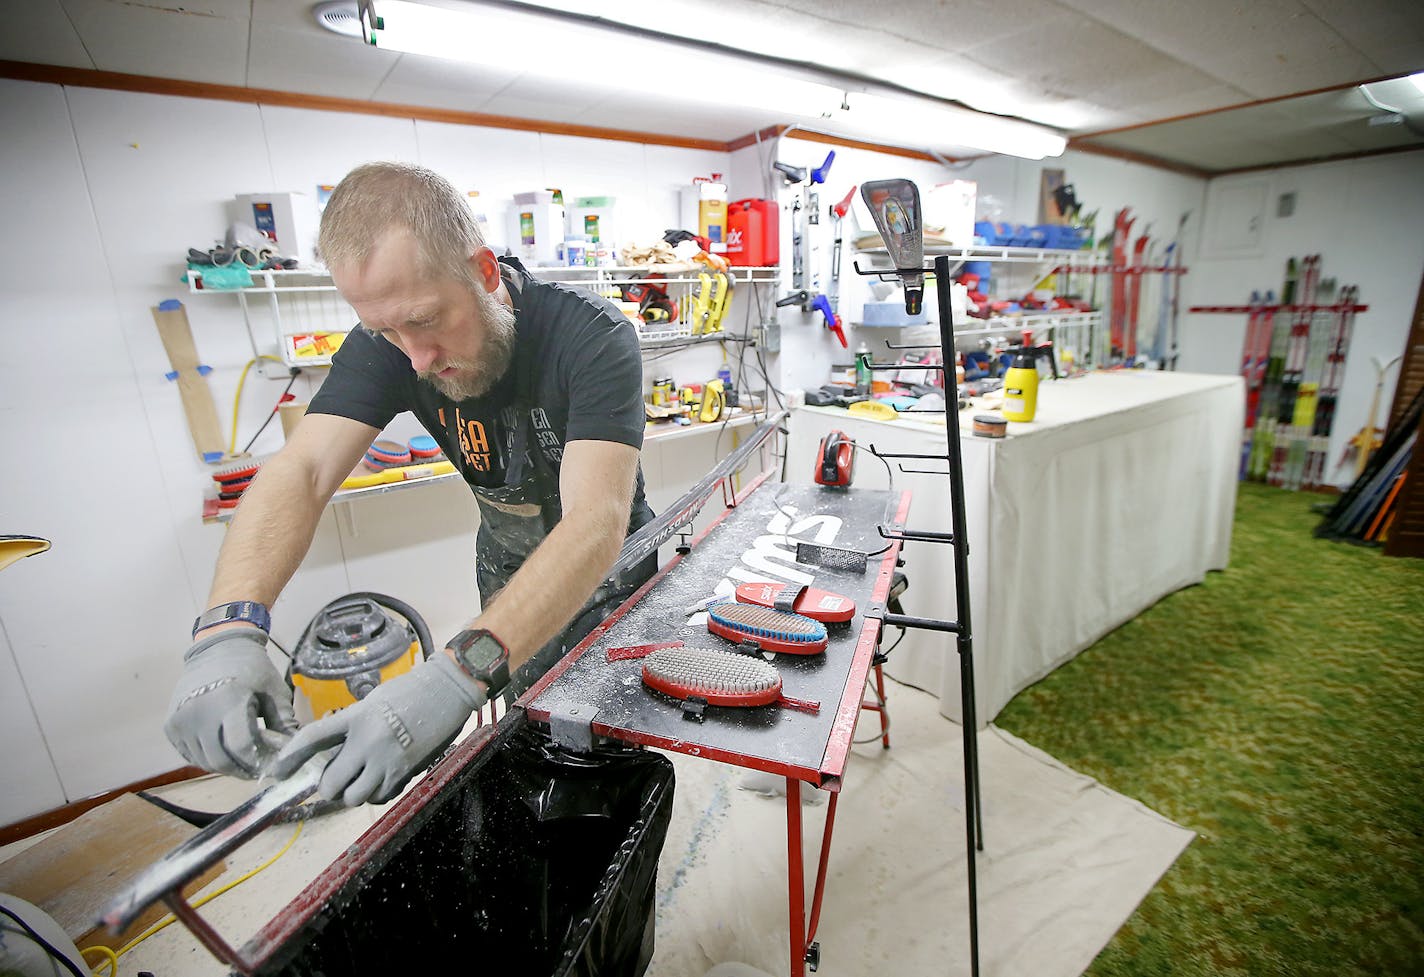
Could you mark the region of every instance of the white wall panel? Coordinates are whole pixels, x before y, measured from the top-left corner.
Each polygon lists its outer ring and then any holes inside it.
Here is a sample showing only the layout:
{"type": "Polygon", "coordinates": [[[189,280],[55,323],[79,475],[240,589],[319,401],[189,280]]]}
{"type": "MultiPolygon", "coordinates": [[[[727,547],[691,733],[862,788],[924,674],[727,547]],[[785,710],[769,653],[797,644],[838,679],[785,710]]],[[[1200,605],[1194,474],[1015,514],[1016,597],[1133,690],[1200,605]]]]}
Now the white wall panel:
{"type": "MultiPolygon", "coordinates": [[[[470,491],[456,479],[436,486],[385,494],[335,507],[349,512],[337,514],[350,591],[375,591],[409,603],[425,619],[435,643],[441,646],[478,612],[480,605],[474,568],[475,532],[479,522],[478,508],[470,491]]],[[[326,600],[341,596],[332,592],[326,600]]]]}
{"type": "MultiPolygon", "coordinates": [[[[194,609],[163,486],[155,440],[135,376],[111,273],[113,255],[97,223],[88,167],[78,151],[64,93],[56,87],[7,82],[2,93],[7,130],[26,134],[4,144],[3,207],[21,233],[7,236],[0,276],[7,358],[0,392],[7,442],[26,445],[26,477],[0,481],[4,519],[53,540],[55,548],[0,588],[0,613],[68,797],[78,797],[176,764],[152,715],[161,715],[173,673],[151,636],[181,631],[194,609]]],[[[140,230],[128,242],[142,251],[140,230]]]]}
{"type": "Polygon", "coordinates": [[[379,160],[386,161],[419,162],[414,122],[410,119],[362,114],[346,114],[276,106],[264,106],[260,108],[261,125],[266,142],[265,151],[270,161],[270,175],[263,178],[254,173],[249,185],[249,191],[296,191],[307,195],[314,207],[317,185],[337,183],[349,170],[362,163],[379,160]]]}
{"type": "MultiPolygon", "coordinates": [[[[64,792],[24,685],[3,627],[0,625],[0,737],[6,745],[0,760],[0,824],[9,824],[63,804],[65,800],[64,792]]],[[[19,569],[12,567],[11,573],[20,573],[23,563],[19,569]]]]}

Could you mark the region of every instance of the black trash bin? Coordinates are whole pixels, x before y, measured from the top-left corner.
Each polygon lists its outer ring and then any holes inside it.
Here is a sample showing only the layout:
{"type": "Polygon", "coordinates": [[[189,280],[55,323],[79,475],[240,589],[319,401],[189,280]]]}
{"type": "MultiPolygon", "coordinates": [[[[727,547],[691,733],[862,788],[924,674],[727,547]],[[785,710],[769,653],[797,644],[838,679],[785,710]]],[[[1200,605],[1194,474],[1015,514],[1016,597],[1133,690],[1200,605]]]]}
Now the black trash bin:
{"type": "Polygon", "coordinates": [[[665,756],[641,749],[609,746],[588,754],[570,754],[516,713],[506,717],[496,734],[388,840],[348,854],[356,863],[333,869],[340,885],[328,892],[318,884],[293,903],[298,924],[270,926],[245,948],[259,976],[334,977],[445,972],[452,961],[472,968],[561,977],[624,977],[643,974],[652,955],[657,863],[671,814],[674,768],[665,756]]]}

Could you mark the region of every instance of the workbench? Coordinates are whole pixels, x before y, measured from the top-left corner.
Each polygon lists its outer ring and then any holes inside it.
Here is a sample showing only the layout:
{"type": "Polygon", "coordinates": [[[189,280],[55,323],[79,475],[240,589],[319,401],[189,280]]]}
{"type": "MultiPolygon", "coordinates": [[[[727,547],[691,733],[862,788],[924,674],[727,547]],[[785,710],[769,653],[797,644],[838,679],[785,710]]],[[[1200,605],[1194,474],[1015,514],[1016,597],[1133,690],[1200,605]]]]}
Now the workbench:
{"type": "Polygon", "coordinates": [[[818,956],[815,938],[837,798],[880,633],[879,614],[883,613],[900,547],[881,538],[878,529],[902,527],[909,508],[909,493],[758,482],[683,554],[661,571],[519,700],[531,720],[548,724],[555,740],[575,747],[601,738],[650,746],[783,776],[786,781],[790,974],[799,977],[818,956]],[[692,647],[731,649],[731,644],[706,632],[705,613],[691,613],[714,595],[731,594],[736,584],[755,579],[803,583],[853,598],[858,609],[849,624],[829,627],[829,643],[823,655],[775,655],[787,697],[820,702],[815,714],[773,705],[743,709],[708,707],[700,721],[687,716],[677,702],[643,688],[640,660],[608,660],[609,649],[679,640],[692,647]],[[809,921],[805,901],[800,791],[802,784],[831,791],[809,921]],[[798,539],[872,554],[864,573],[798,564],[795,560],[798,539]]]}
{"type": "MultiPolygon", "coordinates": [[[[1040,383],[1036,420],[1010,424],[1003,440],[973,436],[972,417],[989,411],[977,403],[959,412],[975,656],[976,713],[980,725],[987,725],[1014,696],[1165,596],[1228,565],[1244,409],[1241,377],[1118,369],[1040,383]]],[[[842,430],[864,448],[873,444],[882,451],[944,453],[944,416],[906,412],[887,422],[854,416],[840,407],[800,407],[789,420],[788,480],[810,483],[819,441],[832,429],[842,430]]],[[[953,634],[910,630],[883,668],[889,675],[940,696],[940,713],[961,722],[960,678],[953,634]]],[[[915,529],[951,531],[947,476],[894,469],[891,482],[885,467],[865,450],[857,453],[854,486],[911,488],[916,500],[915,529]]],[[[949,548],[912,543],[906,550],[908,589],[900,600],[909,615],[940,617],[953,613],[954,571],[949,548]]],[[[906,467],[944,470],[927,460],[906,467]]]]}

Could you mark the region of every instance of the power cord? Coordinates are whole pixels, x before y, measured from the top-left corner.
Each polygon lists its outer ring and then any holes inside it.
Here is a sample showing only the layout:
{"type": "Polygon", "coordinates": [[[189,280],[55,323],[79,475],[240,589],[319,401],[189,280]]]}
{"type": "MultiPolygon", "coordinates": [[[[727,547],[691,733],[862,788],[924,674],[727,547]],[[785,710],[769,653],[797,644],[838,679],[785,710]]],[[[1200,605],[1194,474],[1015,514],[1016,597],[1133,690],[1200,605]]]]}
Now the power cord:
{"type": "Polygon", "coordinates": [[[283,361],[269,354],[259,354],[248,361],[244,366],[240,374],[234,398],[232,414],[232,428],[229,446],[229,454],[236,454],[236,448],[239,411],[242,395],[248,373],[252,366],[263,360],[279,363],[283,361]]]}
{"type": "Polygon", "coordinates": [[[104,963],[109,964],[109,977],[118,977],[118,957],[116,952],[106,945],[97,944],[79,949],[82,957],[94,950],[104,955],[104,961],[90,969],[92,977],[99,977],[100,970],[104,963]]]}
{"type": "MultiPolygon", "coordinates": [[[[192,908],[198,909],[263,871],[272,865],[288,851],[302,833],[303,822],[298,821],[294,833],[282,848],[265,862],[231,882],[224,885],[215,891],[192,902],[192,908]]],[[[177,917],[169,913],[114,953],[116,958],[121,957],[174,922],[177,917]]]]}
{"type": "Polygon", "coordinates": [[[289,367],[290,377],[287,385],[270,414],[240,453],[245,455],[278,413],[278,407],[285,402],[297,378],[302,373],[298,367],[289,367]]]}

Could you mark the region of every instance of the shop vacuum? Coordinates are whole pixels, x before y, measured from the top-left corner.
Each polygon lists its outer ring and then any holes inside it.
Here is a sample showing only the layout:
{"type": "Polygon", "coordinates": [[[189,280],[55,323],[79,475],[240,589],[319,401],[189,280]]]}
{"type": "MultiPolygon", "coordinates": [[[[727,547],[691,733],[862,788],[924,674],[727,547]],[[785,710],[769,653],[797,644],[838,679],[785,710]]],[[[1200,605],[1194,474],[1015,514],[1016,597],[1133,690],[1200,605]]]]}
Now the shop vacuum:
{"type": "Polygon", "coordinates": [[[429,630],[418,612],[402,601],[379,593],[357,592],[332,600],[316,614],[300,638],[294,654],[290,678],[294,687],[303,693],[311,707],[313,719],[319,719],[361,699],[381,683],[411,670],[419,658],[429,658],[432,646],[429,630]]]}

